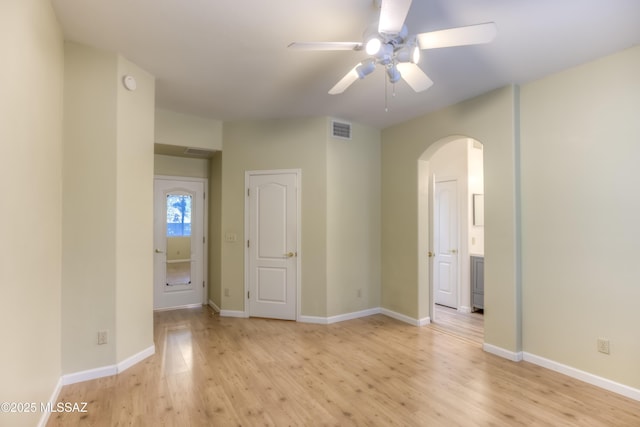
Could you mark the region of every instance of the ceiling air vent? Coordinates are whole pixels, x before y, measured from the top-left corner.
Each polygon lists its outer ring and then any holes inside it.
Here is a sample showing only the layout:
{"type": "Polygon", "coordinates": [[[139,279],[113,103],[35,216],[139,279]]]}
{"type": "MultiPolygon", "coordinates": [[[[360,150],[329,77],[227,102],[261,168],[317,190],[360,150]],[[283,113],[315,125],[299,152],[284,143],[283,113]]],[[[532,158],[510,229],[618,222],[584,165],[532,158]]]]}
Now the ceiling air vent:
{"type": "Polygon", "coordinates": [[[350,123],[341,122],[332,120],[332,136],[336,138],[351,140],[351,132],[352,128],[350,123]]]}

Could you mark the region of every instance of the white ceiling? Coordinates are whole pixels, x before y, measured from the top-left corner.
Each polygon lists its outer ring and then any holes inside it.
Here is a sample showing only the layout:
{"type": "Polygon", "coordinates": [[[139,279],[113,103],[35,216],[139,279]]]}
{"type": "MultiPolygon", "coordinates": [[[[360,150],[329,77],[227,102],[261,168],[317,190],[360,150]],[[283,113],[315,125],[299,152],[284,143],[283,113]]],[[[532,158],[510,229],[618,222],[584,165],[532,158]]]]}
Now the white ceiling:
{"type": "Polygon", "coordinates": [[[521,84],[632,46],[640,44],[640,0],[414,0],[406,22],[411,34],[490,21],[497,23],[498,35],[492,44],[439,49],[424,51],[419,65],[435,83],[429,90],[416,94],[403,82],[388,87],[388,111],[385,111],[385,75],[382,69],[355,83],[342,95],[328,95],[328,90],[367,54],[353,51],[311,52],[290,50],[286,48],[292,41],[361,41],[364,28],[377,21],[378,11],[369,0],[52,0],[66,39],[118,52],[156,76],[156,99],[159,107],[221,120],[310,116],[330,116],[383,128],[511,83],[521,84]]]}

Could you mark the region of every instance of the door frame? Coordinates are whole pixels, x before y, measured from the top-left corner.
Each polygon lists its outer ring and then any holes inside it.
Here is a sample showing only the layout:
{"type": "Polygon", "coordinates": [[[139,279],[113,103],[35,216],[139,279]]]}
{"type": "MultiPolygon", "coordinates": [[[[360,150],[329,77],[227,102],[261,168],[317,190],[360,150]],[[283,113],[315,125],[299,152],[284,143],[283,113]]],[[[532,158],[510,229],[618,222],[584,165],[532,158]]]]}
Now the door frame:
{"type": "MultiPolygon", "coordinates": [[[[209,258],[208,255],[209,238],[208,227],[209,220],[208,211],[208,179],[204,178],[177,176],[164,175],[154,175],[154,180],[166,180],[203,183],[203,189],[204,193],[203,202],[203,236],[205,240],[203,243],[203,258],[202,262],[203,268],[203,280],[205,285],[203,288],[203,292],[202,305],[208,305],[209,300],[208,295],[209,284],[208,275],[209,258]]],[[[154,202],[154,222],[155,220],[155,200],[154,202]]],[[[160,311],[164,309],[154,309],[154,311],[160,311]]],[[[155,291],[155,276],[154,278],[154,293],[155,291]]],[[[173,307],[168,310],[174,309],[173,307]]]]}
{"type": "Polygon", "coordinates": [[[301,313],[301,262],[303,253],[301,243],[301,205],[302,169],[275,169],[273,170],[257,170],[245,171],[244,198],[244,239],[243,243],[244,247],[244,317],[250,317],[250,309],[247,296],[250,289],[249,277],[250,277],[249,249],[246,243],[249,237],[250,221],[249,215],[250,209],[250,198],[248,193],[250,178],[253,176],[283,174],[295,174],[297,183],[296,190],[296,229],[296,243],[297,247],[296,266],[296,321],[300,321],[301,313]]]}

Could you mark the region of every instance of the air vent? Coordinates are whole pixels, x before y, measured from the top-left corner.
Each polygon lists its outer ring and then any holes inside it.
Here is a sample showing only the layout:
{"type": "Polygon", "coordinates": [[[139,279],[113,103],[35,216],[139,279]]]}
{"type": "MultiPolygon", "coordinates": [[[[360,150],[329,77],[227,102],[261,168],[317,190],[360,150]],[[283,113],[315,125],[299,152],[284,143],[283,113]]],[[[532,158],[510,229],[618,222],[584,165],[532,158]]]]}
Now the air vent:
{"type": "Polygon", "coordinates": [[[336,138],[351,140],[351,123],[339,122],[334,120],[332,123],[332,136],[336,138]]]}
{"type": "Polygon", "coordinates": [[[188,155],[202,157],[210,157],[213,153],[213,151],[204,149],[194,148],[189,147],[185,149],[183,153],[188,155]]]}

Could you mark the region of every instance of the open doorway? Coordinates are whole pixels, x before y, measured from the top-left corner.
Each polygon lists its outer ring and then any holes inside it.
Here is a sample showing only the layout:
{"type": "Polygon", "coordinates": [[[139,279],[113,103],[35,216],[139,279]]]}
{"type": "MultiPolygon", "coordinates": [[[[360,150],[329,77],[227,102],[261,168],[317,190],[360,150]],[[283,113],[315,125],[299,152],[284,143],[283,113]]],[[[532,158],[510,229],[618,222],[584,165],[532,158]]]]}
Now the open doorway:
{"type": "Polygon", "coordinates": [[[450,137],[435,144],[421,156],[420,172],[422,200],[421,228],[428,237],[422,240],[428,247],[428,257],[425,261],[423,279],[427,281],[430,319],[434,328],[462,337],[482,345],[484,338],[483,263],[484,257],[483,196],[484,190],[483,167],[483,146],[479,141],[465,137],[450,137]]]}

